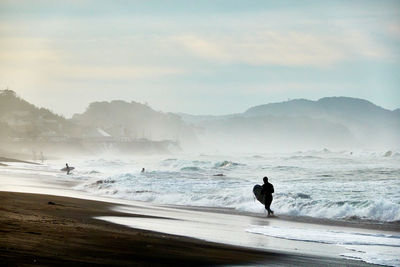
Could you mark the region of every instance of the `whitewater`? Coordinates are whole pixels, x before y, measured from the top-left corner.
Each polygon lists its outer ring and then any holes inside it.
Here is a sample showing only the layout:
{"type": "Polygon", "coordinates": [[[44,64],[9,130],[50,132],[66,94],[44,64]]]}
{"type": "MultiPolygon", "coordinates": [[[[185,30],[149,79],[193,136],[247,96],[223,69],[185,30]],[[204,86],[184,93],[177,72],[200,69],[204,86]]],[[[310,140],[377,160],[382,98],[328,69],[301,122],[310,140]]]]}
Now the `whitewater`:
{"type": "MultiPolygon", "coordinates": [[[[205,154],[191,155],[126,157],[104,156],[94,159],[72,159],[68,163],[76,168],[70,176],[63,173],[57,174],[58,178],[76,183],[74,189],[84,191],[94,195],[164,204],[192,206],[232,208],[238,211],[264,213],[264,207],[254,199],[252,189],[255,184],[262,184],[262,177],[267,176],[275,188],[274,200],[271,207],[277,215],[304,216],[337,220],[370,220],[382,222],[400,221],[400,152],[378,152],[370,151],[356,152],[346,151],[334,152],[323,150],[314,151],[278,154],[211,155],[205,154]],[[143,168],[147,170],[141,174],[143,168]]],[[[48,161],[46,166],[51,169],[58,170],[66,165],[63,161],[48,161]]]]}

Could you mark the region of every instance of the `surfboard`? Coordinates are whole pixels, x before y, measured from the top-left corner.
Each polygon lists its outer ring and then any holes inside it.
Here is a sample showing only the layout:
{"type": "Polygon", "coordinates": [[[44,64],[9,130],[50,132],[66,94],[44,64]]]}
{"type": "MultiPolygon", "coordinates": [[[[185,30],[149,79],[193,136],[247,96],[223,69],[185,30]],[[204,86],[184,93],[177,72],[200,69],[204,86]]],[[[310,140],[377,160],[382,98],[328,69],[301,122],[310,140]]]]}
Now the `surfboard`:
{"type": "MultiPolygon", "coordinates": [[[[60,170],[61,171],[67,171],[67,167],[65,167],[60,170]]],[[[74,167],[69,167],[70,172],[71,171],[75,169],[74,167]]]]}
{"type": "Polygon", "coordinates": [[[257,200],[264,205],[265,205],[265,195],[261,193],[262,191],[262,186],[257,184],[253,188],[253,192],[257,200]]]}

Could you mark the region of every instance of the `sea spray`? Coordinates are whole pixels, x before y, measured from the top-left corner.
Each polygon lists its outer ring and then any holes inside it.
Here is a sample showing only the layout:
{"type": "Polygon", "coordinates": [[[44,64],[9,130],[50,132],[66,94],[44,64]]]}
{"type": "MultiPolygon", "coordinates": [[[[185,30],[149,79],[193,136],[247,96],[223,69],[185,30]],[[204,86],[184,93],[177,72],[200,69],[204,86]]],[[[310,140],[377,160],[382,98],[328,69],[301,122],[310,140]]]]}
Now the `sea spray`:
{"type": "Polygon", "coordinates": [[[183,156],[168,159],[153,157],[114,160],[101,159],[97,161],[82,161],[79,168],[83,176],[79,178],[79,171],[71,178],[81,181],[76,188],[98,195],[105,195],[113,197],[167,204],[234,208],[239,211],[263,212],[264,207],[253,199],[252,190],[254,184],[261,184],[263,176],[267,175],[275,188],[274,200],[271,208],[278,214],[347,220],[371,220],[389,222],[400,220],[400,191],[400,159],[395,157],[384,157],[382,152],[366,152],[352,153],[342,151],[337,153],[331,152],[302,152],[300,157],[296,154],[267,154],[255,157],[246,155],[231,157],[205,155],[197,156],[183,156]],[[140,173],[141,167],[146,167],[146,173],[140,173]],[[96,169],[95,173],[89,172],[96,169]]]}

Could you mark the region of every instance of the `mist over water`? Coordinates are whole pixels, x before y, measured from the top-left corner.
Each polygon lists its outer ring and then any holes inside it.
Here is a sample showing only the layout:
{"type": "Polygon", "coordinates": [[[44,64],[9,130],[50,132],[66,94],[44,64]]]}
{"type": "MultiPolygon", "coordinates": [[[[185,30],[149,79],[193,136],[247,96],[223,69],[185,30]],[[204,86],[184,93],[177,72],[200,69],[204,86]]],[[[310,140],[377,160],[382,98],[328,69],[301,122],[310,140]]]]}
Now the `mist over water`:
{"type": "Polygon", "coordinates": [[[326,97],[315,101],[300,99],[251,107],[246,112],[221,116],[201,116],[166,113],[154,110],[146,104],[119,100],[90,103],[85,113],[74,115],[72,119],[65,119],[45,109],[40,109],[24,100],[11,90],[1,90],[0,95],[0,156],[29,160],[46,160],[52,169],[58,171],[65,166],[65,161],[76,168],[72,175],[60,175],[59,179],[72,180],[78,183],[76,188],[93,194],[165,204],[234,208],[239,211],[264,212],[263,206],[254,200],[252,189],[255,184],[261,184],[263,176],[269,176],[276,190],[272,207],[277,214],[337,219],[353,219],[385,221],[400,221],[400,153],[400,110],[387,110],[366,100],[347,97],[326,97]],[[139,172],[143,168],[147,170],[143,173],[139,172]],[[63,161],[50,160],[57,158],[63,161]]]}
{"type": "MultiPolygon", "coordinates": [[[[78,160],[70,164],[77,167],[72,176],[62,175],[63,179],[70,179],[79,183],[74,189],[83,190],[96,195],[166,204],[231,208],[240,211],[263,213],[265,208],[253,198],[252,188],[256,184],[262,184],[262,177],[268,176],[275,189],[274,200],[271,208],[279,215],[306,216],[321,218],[353,220],[371,220],[385,222],[400,221],[400,155],[397,151],[388,156],[383,152],[330,152],[325,150],[304,152],[272,154],[212,155],[181,155],[169,157],[161,156],[152,156],[132,158],[105,158],[86,160],[78,160]],[[144,174],[140,172],[143,167],[147,170],[144,174]]],[[[57,161],[51,164],[62,164],[57,161]]]]}

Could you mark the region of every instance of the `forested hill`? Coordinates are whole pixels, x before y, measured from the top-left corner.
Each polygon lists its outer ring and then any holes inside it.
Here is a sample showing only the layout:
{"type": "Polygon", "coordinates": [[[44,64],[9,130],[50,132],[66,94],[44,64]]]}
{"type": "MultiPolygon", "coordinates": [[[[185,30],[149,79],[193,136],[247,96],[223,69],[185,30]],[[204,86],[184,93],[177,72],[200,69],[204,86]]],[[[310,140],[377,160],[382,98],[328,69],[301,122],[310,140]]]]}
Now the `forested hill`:
{"type": "Polygon", "coordinates": [[[48,136],[61,136],[70,131],[71,127],[70,123],[63,117],[55,114],[49,110],[44,108],[39,108],[22,99],[12,90],[0,90],[0,136],[4,137],[29,138],[36,138],[48,136]]]}
{"type": "Polygon", "coordinates": [[[142,138],[152,140],[175,140],[184,141],[194,138],[194,133],[191,128],[184,123],[179,116],[169,113],[165,113],[154,110],[147,105],[135,102],[129,102],[118,100],[108,102],[94,102],[90,104],[85,112],[81,114],[75,114],[72,119],[77,124],[87,127],[96,127],[101,128],[103,133],[118,137],[125,137],[137,139],[142,138]]]}
{"type": "Polygon", "coordinates": [[[44,118],[51,119],[59,120],[60,122],[66,119],[61,116],[57,115],[45,108],[39,108],[19,97],[17,95],[14,91],[10,90],[0,90],[0,116],[4,116],[16,112],[29,112],[29,117],[34,119],[40,116],[44,118]]]}

